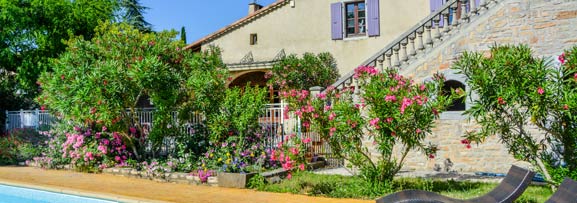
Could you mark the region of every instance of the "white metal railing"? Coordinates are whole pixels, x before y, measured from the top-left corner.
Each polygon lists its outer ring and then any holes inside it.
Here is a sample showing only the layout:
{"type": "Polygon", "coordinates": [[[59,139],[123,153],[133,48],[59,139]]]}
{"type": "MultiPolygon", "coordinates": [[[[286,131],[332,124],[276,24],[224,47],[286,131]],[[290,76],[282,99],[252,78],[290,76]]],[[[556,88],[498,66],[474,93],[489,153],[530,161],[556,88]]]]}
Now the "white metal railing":
{"type": "Polygon", "coordinates": [[[50,126],[55,118],[49,113],[37,109],[33,110],[7,111],[5,112],[6,116],[6,121],[5,128],[7,131],[12,129],[19,128],[32,128],[37,130],[44,126],[50,126]]]}

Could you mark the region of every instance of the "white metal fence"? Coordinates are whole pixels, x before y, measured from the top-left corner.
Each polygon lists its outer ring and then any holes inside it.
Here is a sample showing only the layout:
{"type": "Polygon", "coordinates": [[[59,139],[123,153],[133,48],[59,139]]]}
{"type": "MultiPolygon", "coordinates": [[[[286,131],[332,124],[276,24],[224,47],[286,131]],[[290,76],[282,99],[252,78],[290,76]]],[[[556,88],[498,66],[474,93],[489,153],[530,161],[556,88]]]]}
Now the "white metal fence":
{"type": "Polygon", "coordinates": [[[6,111],[6,119],[5,130],[8,131],[18,128],[32,128],[38,130],[44,126],[49,127],[54,120],[53,116],[49,113],[37,109],[35,110],[30,110],[10,111],[6,111]]]}
{"type": "MultiPolygon", "coordinates": [[[[282,103],[276,104],[267,104],[262,115],[260,115],[259,122],[264,130],[264,145],[268,148],[274,148],[288,136],[293,135],[300,137],[305,133],[310,137],[312,142],[308,144],[310,150],[311,156],[322,156],[327,158],[329,166],[342,166],[342,160],[334,158],[329,145],[322,140],[313,132],[301,132],[300,121],[298,118],[291,115],[285,118],[285,108],[286,104],[282,103]]],[[[48,130],[56,121],[54,116],[47,112],[36,109],[34,110],[6,111],[6,124],[5,130],[8,131],[19,128],[30,128],[38,130],[48,130]]],[[[181,130],[190,135],[194,134],[195,127],[202,122],[203,117],[199,114],[192,113],[191,120],[185,122],[179,121],[177,112],[172,112],[172,120],[179,126],[181,130]]],[[[142,108],[136,110],[138,122],[143,128],[143,130],[150,132],[153,128],[154,114],[154,108],[142,108]]],[[[160,151],[161,154],[171,154],[175,152],[176,137],[166,137],[163,141],[160,151]]]]}

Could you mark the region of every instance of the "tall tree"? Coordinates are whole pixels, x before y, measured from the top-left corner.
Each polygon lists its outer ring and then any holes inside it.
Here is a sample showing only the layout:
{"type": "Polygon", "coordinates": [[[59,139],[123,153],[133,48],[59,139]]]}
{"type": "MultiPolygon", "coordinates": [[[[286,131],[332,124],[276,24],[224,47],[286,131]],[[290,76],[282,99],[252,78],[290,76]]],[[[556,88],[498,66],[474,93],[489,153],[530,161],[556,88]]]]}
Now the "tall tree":
{"type": "Polygon", "coordinates": [[[180,36],[181,40],[185,43],[183,44],[187,44],[186,33],[185,27],[183,25],[181,29],[180,36]]]}
{"type": "Polygon", "coordinates": [[[152,31],[151,24],[147,22],[144,18],[144,14],[145,12],[148,8],[140,4],[139,0],[120,0],[120,3],[123,10],[122,21],[134,27],[140,31],[143,32],[150,32],[152,31]]]}
{"type": "Polygon", "coordinates": [[[47,65],[50,58],[56,57],[65,50],[66,46],[63,42],[73,36],[82,36],[86,39],[90,39],[94,34],[94,29],[100,21],[107,21],[112,20],[118,7],[117,0],[77,0],[73,1],[67,0],[0,0],[0,70],[16,74],[19,84],[15,87],[6,87],[24,91],[29,98],[33,98],[38,93],[38,86],[35,84],[40,73],[51,69],[47,65]]]}

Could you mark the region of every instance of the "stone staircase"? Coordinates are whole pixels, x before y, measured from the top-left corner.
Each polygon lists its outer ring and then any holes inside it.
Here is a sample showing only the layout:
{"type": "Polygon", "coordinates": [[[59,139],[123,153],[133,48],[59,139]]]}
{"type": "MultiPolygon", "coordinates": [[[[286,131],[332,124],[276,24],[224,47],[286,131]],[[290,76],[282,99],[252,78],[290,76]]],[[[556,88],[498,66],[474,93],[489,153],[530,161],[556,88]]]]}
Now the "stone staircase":
{"type": "MultiPolygon", "coordinates": [[[[412,69],[418,61],[426,60],[429,54],[445,44],[457,35],[462,34],[464,30],[485,16],[501,4],[502,0],[450,0],[439,9],[428,16],[404,33],[390,43],[381,50],[362,63],[360,66],[372,66],[382,70],[386,67],[399,69],[402,73],[406,73],[405,69],[412,69]]],[[[360,89],[354,76],[354,70],[342,77],[331,86],[337,89],[341,89],[350,87],[354,87],[355,94],[359,93],[360,89]]]]}

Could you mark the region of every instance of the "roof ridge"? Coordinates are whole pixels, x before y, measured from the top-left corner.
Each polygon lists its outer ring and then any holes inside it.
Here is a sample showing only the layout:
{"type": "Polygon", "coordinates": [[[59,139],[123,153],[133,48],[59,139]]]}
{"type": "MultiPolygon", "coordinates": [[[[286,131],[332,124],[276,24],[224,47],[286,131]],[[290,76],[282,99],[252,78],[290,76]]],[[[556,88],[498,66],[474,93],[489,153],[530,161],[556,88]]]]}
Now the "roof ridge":
{"type": "Polygon", "coordinates": [[[184,47],[185,50],[192,49],[194,50],[196,46],[197,47],[201,46],[205,42],[213,39],[225,34],[239,27],[256,19],[257,18],[267,14],[287,4],[290,0],[277,0],[277,1],[259,10],[240,19],[222,28],[217,31],[210,34],[184,47]]]}

